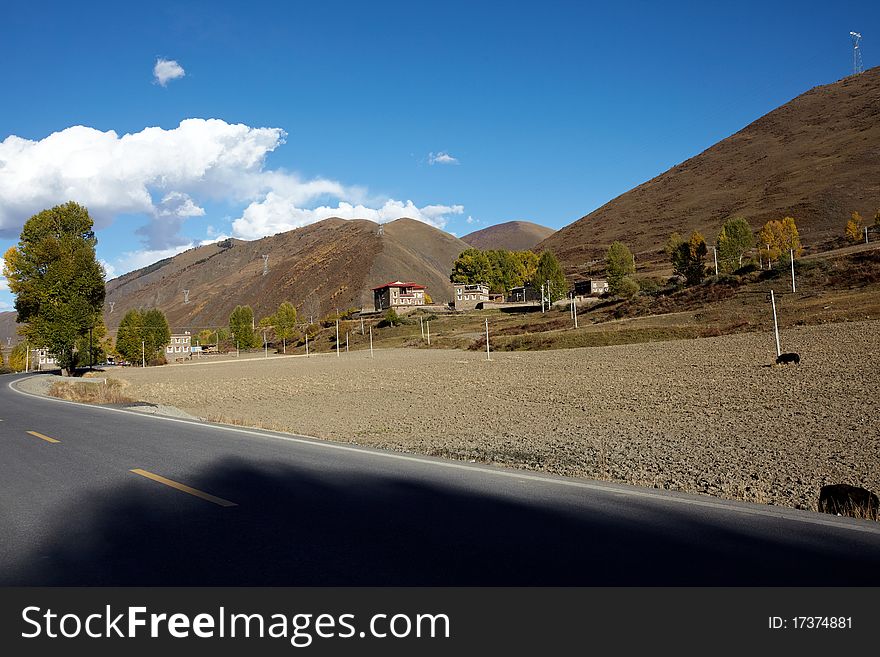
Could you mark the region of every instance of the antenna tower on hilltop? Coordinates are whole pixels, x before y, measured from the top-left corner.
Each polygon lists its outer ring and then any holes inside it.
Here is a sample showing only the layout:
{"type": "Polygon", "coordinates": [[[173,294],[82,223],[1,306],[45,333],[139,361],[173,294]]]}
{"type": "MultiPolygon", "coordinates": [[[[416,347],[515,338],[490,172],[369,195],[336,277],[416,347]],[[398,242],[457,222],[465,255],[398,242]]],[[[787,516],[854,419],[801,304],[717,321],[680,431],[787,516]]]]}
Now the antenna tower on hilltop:
{"type": "Polygon", "coordinates": [[[853,31],[850,32],[853,50],[853,75],[864,72],[860,47],[860,43],[862,36],[861,34],[853,31]]]}

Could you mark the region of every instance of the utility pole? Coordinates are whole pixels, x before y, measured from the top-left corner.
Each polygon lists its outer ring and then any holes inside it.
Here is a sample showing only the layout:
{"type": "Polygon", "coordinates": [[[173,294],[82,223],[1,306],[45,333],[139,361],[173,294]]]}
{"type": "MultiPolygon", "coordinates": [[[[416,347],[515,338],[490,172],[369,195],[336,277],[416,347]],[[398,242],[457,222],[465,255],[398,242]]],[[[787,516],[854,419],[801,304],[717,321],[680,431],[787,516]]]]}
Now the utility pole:
{"type": "Polygon", "coordinates": [[[89,369],[92,370],[93,368],[93,359],[92,336],[92,326],[89,329],[89,369]]]}
{"type": "Polygon", "coordinates": [[[541,308],[543,314],[545,310],[544,302],[545,304],[544,286],[545,285],[541,284],[541,292],[540,290],[541,296],[541,308]]]}
{"type": "MultiPolygon", "coordinates": [[[[336,323],[336,349],[337,357],[340,357],[339,331],[339,321],[337,318],[336,323]]],[[[338,315],[338,310],[337,313],[338,315]]]]}
{"type": "Polygon", "coordinates": [[[790,251],[791,272],[792,288],[792,293],[796,292],[795,274],[793,248],[790,251]]]}
{"type": "Polygon", "coordinates": [[[869,243],[868,236],[868,228],[866,225],[864,228],[865,239],[865,243],[868,244],[869,243]]]}
{"type": "Polygon", "coordinates": [[[431,343],[430,340],[430,323],[426,321],[426,328],[427,344],[429,347],[431,343]]]}
{"type": "Polygon", "coordinates": [[[781,355],[781,351],[777,317],[775,302],[775,298],[773,290],[770,291],[773,316],[775,337],[776,343],[776,350],[777,358],[781,355]]]}
{"type": "Polygon", "coordinates": [[[373,341],[372,330],[372,326],[370,326],[369,329],[370,350],[370,355],[372,359],[373,357],[373,341]]]}
{"type": "Polygon", "coordinates": [[[349,351],[349,332],[346,332],[346,353],[350,352],[349,351]]]}
{"type": "Polygon", "coordinates": [[[715,269],[715,275],[718,276],[719,272],[718,268],[717,251],[717,247],[713,246],[714,265],[715,269]]]}
{"type": "Polygon", "coordinates": [[[26,362],[25,373],[29,373],[29,351],[30,351],[28,342],[26,339],[26,362]]]}
{"type": "Polygon", "coordinates": [[[485,319],[486,342],[486,346],[487,360],[491,360],[490,355],[489,331],[488,326],[488,318],[485,319]]]}
{"type": "Polygon", "coordinates": [[[142,341],[142,368],[145,368],[145,341],[142,341]]]}
{"type": "Polygon", "coordinates": [[[306,356],[309,357],[309,343],[308,332],[306,332],[306,337],[305,335],[306,340],[305,345],[306,352],[306,356]]]}

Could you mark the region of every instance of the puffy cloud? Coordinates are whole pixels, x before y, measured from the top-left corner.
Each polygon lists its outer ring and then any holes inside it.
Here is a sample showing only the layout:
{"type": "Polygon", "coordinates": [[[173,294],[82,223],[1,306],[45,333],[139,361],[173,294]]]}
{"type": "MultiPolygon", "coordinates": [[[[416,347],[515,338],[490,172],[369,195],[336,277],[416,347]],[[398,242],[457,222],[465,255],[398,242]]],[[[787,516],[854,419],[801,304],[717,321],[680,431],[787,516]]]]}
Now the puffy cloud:
{"type": "Polygon", "coordinates": [[[116,268],[105,260],[99,259],[100,264],[104,270],[105,276],[105,280],[109,280],[116,277],[116,268]]]}
{"type": "Polygon", "coordinates": [[[155,82],[164,87],[171,80],[184,77],[186,73],[182,66],[175,60],[167,60],[163,58],[158,58],[154,66],[153,72],[155,82]]]}
{"type": "Polygon", "coordinates": [[[4,276],[0,275],[0,292],[10,291],[9,290],[8,282],[7,280],[4,276]]]}
{"type": "MultiPolygon", "coordinates": [[[[266,174],[262,169],[266,155],[284,142],[285,131],[275,128],[253,128],[220,120],[187,119],[171,130],[154,127],[120,137],[113,131],[104,132],[84,126],[74,126],[35,141],[10,136],[0,143],[0,236],[15,237],[27,217],[47,207],[73,200],[87,206],[95,219],[97,228],[107,227],[114,215],[122,213],[146,214],[156,218],[201,216],[204,212],[188,194],[201,194],[209,198],[247,202],[271,186],[275,173],[266,174]]],[[[299,185],[299,180],[287,177],[285,184],[294,189],[299,185]]]]}
{"type": "Polygon", "coordinates": [[[473,224],[477,222],[473,217],[469,215],[466,220],[466,223],[469,224],[473,224]]]}
{"type": "Polygon", "coordinates": [[[174,256],[196,246],[194,243],[189,242],[165,249],[149,249],[127,252],[123,253],[117,262],[114,271],[118,276],[152,264],[160,260],[174,256]]]}
{"type": "Polygon", "coordinates": [[[244,239],[255,239],[269,235],[294,229],[332,217],[347,219],[366,219],[382,223],[405,217],[419,220],[439,228],[444,226],[449,216],[463,213],[463,206],[430,205],[418,207],[411,201],[388,200],[380,208],[369,208],[362,204],[355,205],[345,202],[338,203],[335,207],[323,206],[312,209],[299,208],[294,199],[270,192],[264,200],[252,203],[245,209],[241,217],[233,222],[232,227],[234,236],[244,239]]]}
{"type": "Polygon", "coordinates": [[[446,152],[440,152],[436,153],[431,152],[428,156],[428,165],[441,164],[452,164],[456,165],[459,164],[459,160],[446,152]]]}
{"type": "MultiPolygon", "coordinates": [[[[89,208],[98,230],[107,227],[118,214],[147,216],[147,224],[137,229],[145,248],[134,253],[135,261],[147,264],[146,257],[166,257],[196,244],[191,238],[180,235],[184,222],[207,215],[204,204],[215,201],[245,209],[232,224],[232,236],[253,239],[302,226],[328,217],[363,218],[383,222],[407,216],[443,228],[449,216],[463,213],[459,205],[416,205],[412,202],[370,197],[365,189],[324,178],[306,179],[285,169],[265,169],[266,156],[285,142],[286,134],[281,128],[256,128],[215,119],[186,119],[173,129],[152,127],[120,136],[112,130],[104,132],[86,126],[74,126],[35,141],[12,135],[0,142],[0,237],[16,238],[26,218],[44,209],[73,199],[89,208]]],[[[133,267],[129,262],[113,259],[117,270],[133,267]]]]}

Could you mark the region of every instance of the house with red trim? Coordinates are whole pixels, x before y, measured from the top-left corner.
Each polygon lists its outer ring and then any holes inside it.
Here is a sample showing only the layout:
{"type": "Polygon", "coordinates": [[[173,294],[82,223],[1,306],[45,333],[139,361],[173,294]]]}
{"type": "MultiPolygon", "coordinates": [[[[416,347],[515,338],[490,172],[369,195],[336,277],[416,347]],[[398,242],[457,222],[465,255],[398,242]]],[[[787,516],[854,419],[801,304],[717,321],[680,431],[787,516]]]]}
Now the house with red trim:
{"type": "Polygon", "coordinates": [[[425,304],[426,287],[413,282],[394,281],[383,285],[372,288],[374,295],[374,305],[377,312],[393,308],[420,306],[425,304]]]}

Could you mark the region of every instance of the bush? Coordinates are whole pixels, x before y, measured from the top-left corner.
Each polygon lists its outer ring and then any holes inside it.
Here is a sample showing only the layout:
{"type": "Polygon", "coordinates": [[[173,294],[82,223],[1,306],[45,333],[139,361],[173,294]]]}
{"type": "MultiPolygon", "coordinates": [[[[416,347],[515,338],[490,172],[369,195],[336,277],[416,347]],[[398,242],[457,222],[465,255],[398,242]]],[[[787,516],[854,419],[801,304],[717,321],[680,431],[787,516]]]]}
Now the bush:
{"type": "Polygon", "coordinates": [[[734,271],[733,274],[737,276],[743,276],[749,274],[753,272],[758,271],[758,265],[755,261],[750,261],[745,264],[734,271]]]}
{"type": "Polygon", "coordinates": [[[380,328],[391,327],[402,324],[402,319],[395,310],[394,308],[390,308],[385,314],[383,318],[377,325],[380,328]]]}
{"type": "Polygon", "coordinates": [[[640,278],[636,281],[640,287],[640,291],[646,294],[654,294],[656,293],[666,286],[666,282],[662,278],[647,276],[640,278]]]}
{"type": "Polygon", "coordinates": [[[640,287],[638,283],[630,277],[626,276],[621,279],[618,285],[617,294],[622,297],[627,298],[633,298],[639,291],[640,287]]]}

